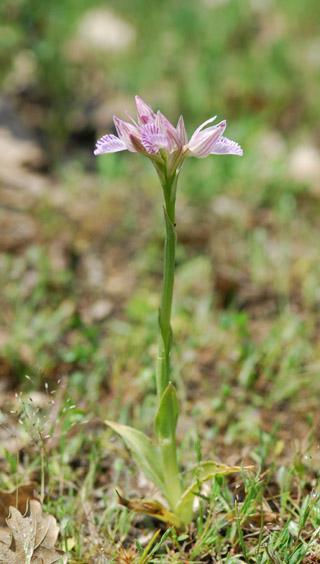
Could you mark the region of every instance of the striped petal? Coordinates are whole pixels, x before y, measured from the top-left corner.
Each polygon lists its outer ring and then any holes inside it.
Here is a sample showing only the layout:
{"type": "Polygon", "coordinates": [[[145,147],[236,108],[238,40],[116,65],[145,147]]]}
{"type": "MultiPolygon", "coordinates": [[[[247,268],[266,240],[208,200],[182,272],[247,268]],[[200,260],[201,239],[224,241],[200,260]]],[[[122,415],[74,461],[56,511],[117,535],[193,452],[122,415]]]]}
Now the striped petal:
{"type": "Polygon", "coordinates": [[[186,145],[188,143],[188,139],[186,131],[184,124],[183,116],[181,115],[178,121],[177,128],[176,127],[177,132],[180,142],[182,145],[186,145]]]}
{"type": "Polygon", "coordinates": [[[132,136],[140,138],[139,130],[136,126],[128,122],[122,120],[114,116],[113,118],[115,127],[119,137],[121,141],[123,141],[127,149],[132,152],[137,152],[131,140],[132,136]]]}
{"type": "Polygon", "coordinates": [[[155,120],[156,116],[150,106],[149,106],[138,96],[136,96],[135,99],[137,111],[138,123],[139,125],[143,125],[151,122],[152,124],[155,120]]]}
{"type": "Polygon", "coordinates": [[[214,148],[215,145],[218,140],[223,132],[226,126],[226,122],[222,122],[216,126],[205,129],[207,130],[202,131],[198,128],[191,138],[188,144],[188,148],[189,150],[187,154],[189,156],[194,156],[198,158],[204,158],[210,154],[214,148]]]}
{"type": "Polygon", "coordinates": [[[110,134],[104,136],[96,142],[96,148],[93,154],[98,155],[108,153],[112,153],[122,151],[127,149],[126,144],[114,135],[110,134]]]}
{"type": "Polygon", "coordinates": [[[211,154],[232,154],[241,156],[243,155],[243,151],[240,145],[237,143],[225,137],[221,136],[216,142],[212,150],[211,149],[211,154]]]}
{"type": "Polygon", "coordinates": [[[196,136],[208,123],[212,123],[218,117],[216,116],[215,116],[211,118],[202,123],[194,132],[192,137],[196,136]]]}
{"type": "Polygon", "coordinates": [[[159,128],[154,124],[147,124],[140,127],[140,129],[142,144],[148,153],[152,153],[153,154],[158,152],[160,148],[167,149],[168,145],[168,137],[164,134],[160,133],[159,128]]]}
{"type": "Polygon", "coordinates": [[[156,123],[159,124],[159,128],[162,133],[166,135],[167,139],[167,149],[169,153],[176,150],[181,144],[178,133],[176,129],[166,117],[159,111],[157,115],[156,123]]]}

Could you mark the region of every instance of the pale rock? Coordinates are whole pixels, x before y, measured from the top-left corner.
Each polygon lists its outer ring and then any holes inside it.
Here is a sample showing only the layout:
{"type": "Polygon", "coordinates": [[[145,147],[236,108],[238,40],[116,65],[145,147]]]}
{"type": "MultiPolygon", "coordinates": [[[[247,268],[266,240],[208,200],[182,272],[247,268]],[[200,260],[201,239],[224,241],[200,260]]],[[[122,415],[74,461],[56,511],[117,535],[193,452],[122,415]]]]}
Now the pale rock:
{"type": "Polygon", "coordinates": [[[317,193],[320,193],[320,151],[310,144],[305,144],[296,147],[292,152],[289,158],[289,172],[292,178],[298,181],[310,183],[317,193]]]}
{"type": "Polygon", "coordinates": [[[93,321],[101,321],[108,317],[111,312],[113,308],[112,304],[110,301],[101,299],[94,303],[91,307],[90,312],[90,316],[93,321]]]}
{"type": "Polygon", "coordinates": [[[98,8],[86,12],[81,20],[76,35],[66,44],[67,55],[71,60],[80,61],[87,53],[92,51],[109,52],[119,52],[123,51],[131,45],[135,38],[136,34],[134,28],[106,8],[98,8]]]}

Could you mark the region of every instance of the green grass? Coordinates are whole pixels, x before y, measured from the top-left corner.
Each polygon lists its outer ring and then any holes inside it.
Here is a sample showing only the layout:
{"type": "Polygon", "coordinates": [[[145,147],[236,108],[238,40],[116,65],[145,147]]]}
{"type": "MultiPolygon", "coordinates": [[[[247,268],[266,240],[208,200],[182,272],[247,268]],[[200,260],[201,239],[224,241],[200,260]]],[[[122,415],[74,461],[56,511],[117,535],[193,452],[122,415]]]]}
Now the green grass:
{"type": "Polygon", "coordinates": [[[9,489],[29,479],[36,480],[44,509],[55,515],[61,528],[61,545],[72,563],[165,564],[182,563],[313,564],[320,561],[318,533],[320,524],[319,481],[319,277],[319,190],[316,182],[292,177],[289,164],[293,149],[303,144],[318,146],[320,67],[315,59],[320,5],[316,0],[268,2],[211,2],[125,0],[94,3],[94,7],[107,7],[134,27],[137,39],[125,53],[92,53],[81,63],[66,58],[66,47],[85,11],[93,6],[89,0],[40,3],[29,0],[3,1],[0,10],[0,79],[3,91],[44,142],[53,188],[18,219],[21,224],[30,216],[36,225],[34,237],[8,249],[1,246],[0,264],[1,305],[0,360],[1,487],[9,489]],[[92,117],[99,105],[125,94],[129,104],[136,93],[175,122],[182,112],[189,133],[215,113],[228,120],[227,136],[243,145],[244,157],[189,159],[181,174],[177,210],[178,243],[173,324],[174,336],[173,373],[182,407],[178,438],[184,472],[202,456],[233,464],[255,464],[254,473],[215,481],[197,495],[198,511],[191,529],[180,535],[147,517],[135,516],[117,504],[116,487],[127,497],[148,497],[156,493],[137,471],[123,445],[102,422],[107,418],[131,424],[149,433],[154,410],[157,317],[161,280],[163,235],[161,195],[151,165],[133,154],[118,154],[92,159],[93,141],[105,132],[92,117]],[[17,88],[17,60],[31,52],[34,68],[32,81],[17,88]],[[82,116],[84,125],[75,126],[75,115],[82,116]]]}

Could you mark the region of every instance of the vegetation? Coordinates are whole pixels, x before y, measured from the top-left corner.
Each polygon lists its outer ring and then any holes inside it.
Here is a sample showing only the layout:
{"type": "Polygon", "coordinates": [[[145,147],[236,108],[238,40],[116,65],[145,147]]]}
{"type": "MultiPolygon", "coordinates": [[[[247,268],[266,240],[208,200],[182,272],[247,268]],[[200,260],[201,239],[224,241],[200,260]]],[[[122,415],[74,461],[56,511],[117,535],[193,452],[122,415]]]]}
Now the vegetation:
{"type": "Polygon", "coordinates": [[[71,563],[86,564],[263,563],[312,564],[320,562],[319,437],[319,225],[319,125],[320,68],[317,56],[320,4],[314,0],[281,0],[277,2],[164,0],[160,2],[65,0],[44,3],[33,0],[3,0],[0,9],[0,77],[3,95],[42,151],[41,164],[21,164],[19,190],[6,179],[6,155],[0,158],[1,236],[0,423],[0,488],[7,491],[32,480],[44,512],[54,516],[60,527],[60,546],[71,563]],[[175,123],[182,112],[188,133],[213,114],[228,121],[227,134],[244,148],[243,158],[191,159],[181,173],[177,197],[176,284],[172,323],[175,337],[172,363],[181,412],[177,436],[185,474],[199,461],[214,459],[228,465],[254,465],[255,471],[232,476],[219,476],[196,494],[197,514],[191,526],[183,533],[119,505],[116,490],[126,498],[157,498],[157,490],[137,471],[121,440],[103,423],[105,419],[126,423],[150,434],[154,411],[156,341],[163,247],[162,195],[150,163],[134,155],[112,155],[94,160],[94,141],[112,128],[112,113],[122,118],[136,93],[175,123]],[[114,49],[95,46],[79,31],[86,13],[93,8],[107,10],[129,26],[114,49]],[[36,179],[42,189],[31,189],[36,179]]]}

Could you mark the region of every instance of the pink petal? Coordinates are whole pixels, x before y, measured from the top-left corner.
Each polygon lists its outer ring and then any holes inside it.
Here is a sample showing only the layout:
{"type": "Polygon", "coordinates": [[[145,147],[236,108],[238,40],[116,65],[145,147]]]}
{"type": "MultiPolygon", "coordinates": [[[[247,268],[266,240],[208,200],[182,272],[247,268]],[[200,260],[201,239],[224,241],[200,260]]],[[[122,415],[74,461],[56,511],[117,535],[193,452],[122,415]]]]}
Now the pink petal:
{"type": "Polygon", "coordinates": [[[132,136],[140,138],[139,128],[136,126],[128,122],[126,122],[114,116],[113,118],[116,130],[120,139],[125,143],[127,149],[132,152],[137,152],[131,140],[132,136]]]}
{"type": "Polygon", "coordinates": [[[198,132],[202,130],[207,124],[213,122],[218,117],[216,116],[215,116],[211,118],[202,123],[194,132],[192,137],[198,134],[198,132]]]}
{"type": "Polygon", "coordinates": [[[225,137],[221,136],[217,141],[211,151],[211,154],[232,154],[241,156],[243,155],[243,151],[240,145],[237,143],[225,137]]]}
{"type": "Polygon", "coordinates": [[[169,153],[177,149],[181,145],[178,133],[176,129],[166,117],[159,111],[157,114],[156,122],[159,127],[160,131],[166,135],[167,139],[167,149],[169,153]]]}
{"type": "Polygon", "coordinates": [[[209,155],[212,151],[216,143],[220,137],[225,127],[224,122],[220,122],[222,123],[214,127],[209,128],[203,131],[197,130],[193,135],[190,140],[188,144],[189,152],[189,156],[194,156],[198,158],[204,158],[209,155]]]}
{"type": "Polygon", "coordinates": [[[186,131],[184,124],[183,116],[181,115],[178,121],[177,128],[176,128],[180,142],[182,145],[186,145],[188,143],[188,139],[186,131]]]}
{"type": "Polygon", "coordinates": [[[106,135],[99,139],[96,144],[96,148],[93,154],[98,155],[108,153],[112,153],[120,151],[126,150],[127,148],[126,144],[114,135],[110,134],[111,135],[106,135]]]}
{"type": "Polygon", "coordinates": [[[149,106],[138,96],[135,97],[137,111],[138,121],[139,125],[141,125],[154,122],[156,116],[150,106],[149,106]]]}
{"type": "Polygon", "coordinates": [[[148,153],[152,153],[153,154],[158,152],[161,147],[167,149],[168,145],[168,139],[166,135],[160,133],[159,128],[154,124],[146,124],[140,128],[142,144],[148,153]]]}

